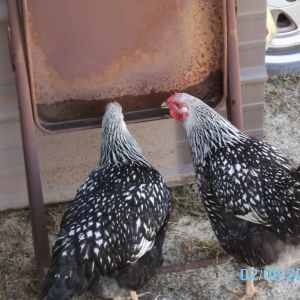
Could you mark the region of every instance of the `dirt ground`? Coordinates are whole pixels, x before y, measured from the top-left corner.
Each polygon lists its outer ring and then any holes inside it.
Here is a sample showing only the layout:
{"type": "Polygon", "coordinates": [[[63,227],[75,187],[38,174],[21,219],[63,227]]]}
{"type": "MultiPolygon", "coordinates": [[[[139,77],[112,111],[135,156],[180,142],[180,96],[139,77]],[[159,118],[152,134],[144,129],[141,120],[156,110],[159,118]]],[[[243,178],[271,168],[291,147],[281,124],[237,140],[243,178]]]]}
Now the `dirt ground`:
{"type": "MultiPolygon", "coordinates": [[[[181,187],[172,188],[173,196],[173,211],[164,249],[165,257],[165,265],[190,262],[199,258],[216,258],[223,253],[212,231],[198,196],[195,184],[191,184],[181,187]]],[[[0,299],[11,300],[34,299],[37,291],[36,284],[33,279],[35,276],[29,215],[28,210],[21,210],[13,212],[0,212],[0,299]]],[[[151,292],[140,299],[158,299],[164,300],[195,299],[235,299],[237,298],[227,291],[226,287],[242,291],[244,284],[239,278],[239,271],[244,267],[233,260],[228,260],[224,264],[211,266],[194,270],[171,273],[162,273],[155,277],[141,292],[151,292]]],[[[300,148],[300,77],[271,77],[266,85],[265,126],[265,138],[298,164],[300,160],[299,152],[300,148]]],[[[256,299],[286,299],[300,299],[300,281],[268,283],[262,280],[256,283],[260,292],[256,299]]],[[[67,205],[65,204],[47,207],[47,214],[48,226],[52,242],[58,229],[61,216],[67,205]]],[[[76,299],[84,299],[91,300],[98,299],[97,295],[90,293],[76,299]]],[[[300,264],[295,266],[300,268],[300,264]]]]}

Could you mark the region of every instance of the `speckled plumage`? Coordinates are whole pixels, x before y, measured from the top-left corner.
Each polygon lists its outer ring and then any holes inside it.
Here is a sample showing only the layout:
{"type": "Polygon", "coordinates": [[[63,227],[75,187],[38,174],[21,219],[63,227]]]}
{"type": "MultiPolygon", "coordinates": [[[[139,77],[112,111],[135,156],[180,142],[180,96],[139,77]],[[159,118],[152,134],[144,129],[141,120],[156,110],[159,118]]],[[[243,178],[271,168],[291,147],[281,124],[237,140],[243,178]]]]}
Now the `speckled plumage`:
{"type": "MultiPolygon", "coordinates": [[[[170,103],[175,102],[180,105],[172,108],[179,112],[178,107],[186,107],[185,112],[188,111],[188,115],[183,124],[187,132],[193,158],[199,190],[216,236],[224,249],[241,261],[251,266],[262,266],[275,262],[288,244],[298,244],[300,240],[300,184],[299,180],[300,168],[296,169],[290,161],[267,143],[245,135],[202,101],[187,94],[177,94],[170,99],[170,103]]],[[[176,116],[176,111],[172,113],[176,116]]]]}
{"type": "Polygon", "coordinates": [[[77,192],[75,199],[63,216],[61,227],[57,240],[53,248],[52,263],[42,289],[42,295],[48,299],[69,299],[74,295],[79,295],[91,288],[97,289],[100,295],[105,298],[111,298],[116,297],[127,289],[138,289],[154,275],[162,262],[162,249],[169,212],[169,193],[159,173],[147,162],[135,140],[128,131],[123,119],[120,104],[114,103],[109,105],[103,120],[103,132],[100,164],[90,174],[77,192]]]}

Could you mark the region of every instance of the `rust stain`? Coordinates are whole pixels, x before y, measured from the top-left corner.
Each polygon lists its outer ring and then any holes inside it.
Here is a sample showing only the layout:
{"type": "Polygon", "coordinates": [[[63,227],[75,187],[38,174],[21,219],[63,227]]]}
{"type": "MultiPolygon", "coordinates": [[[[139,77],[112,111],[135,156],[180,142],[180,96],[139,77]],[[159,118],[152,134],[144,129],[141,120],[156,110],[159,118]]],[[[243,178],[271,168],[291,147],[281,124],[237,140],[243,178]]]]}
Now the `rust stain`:
{"type": "Polygon", "coordinates": [[[231,259],[231,258],[232,257],[227,254],[223,254],[218,257],[214,258],[208,258],[202,259],[189,263],[166,266],[163,266],[160,270],[161,273],[168,273],[179,272],[189,270],[193,270],[207,267],[212,266],[220,265],[225,263],[231,259]]]}
{"type": "Polygon", "coordinates": [[[222,79],[224,51],[223,1],[215,0],[177,0],[175,6],[173,0],[155,0],[151,1],[127,0],[122,1],[112,0],[91,0],[88,6],[80,0],[51,1],[23,0],[26,4],[25,9],[25,29],[27,46],[29,51],[29,63],[31,87],[33,100],[37,108],[36,113],[40,119],[49,122],[68,120],[72,118],[89,118],[96,112],[102,114],[105,103],[112,100],[120,100],[126,107],[126,111],[159,107],[161,95],[169,94],[173,91],[186,91],[192,89],[195,95],[209,95],[205,85],[215,78],[216,92],[211,91],[209,100],[213,106],[222,98],[222,79]]]}
{"type": "MultiPolygon", "coordinates": [[[[88,101],[84,99],[67,99],[61,102],[56,102],[52,104],[38,104],[37,107],[39,115],[44,122],[51,123],[75,120],[77,125],[85,123],[87,118],[93,118],[98,119],[97,123],[100,124],[99,116],[104,115],[105,105],[112,100],[111,98],[101,99],[92,99],[88,101]]],[[[204,81],[200,83],[182,90],[184,92],[195,95],[197,97],[205,100],[209,105],[214,106],[217,101],[222,97],[223,90],[222,89],[223,76],[221,71],[216,71],[208,76],[204,81]]],[[[126,113],[134,111],[138,111],[158,108],[161,104],[171,93],[175,92],[175,90],[166,92],[152,93],[138,96],[130,95],[126,95],[114,98],[114,100],[119,102],[123,106],[126,119],[126,113]]]]}

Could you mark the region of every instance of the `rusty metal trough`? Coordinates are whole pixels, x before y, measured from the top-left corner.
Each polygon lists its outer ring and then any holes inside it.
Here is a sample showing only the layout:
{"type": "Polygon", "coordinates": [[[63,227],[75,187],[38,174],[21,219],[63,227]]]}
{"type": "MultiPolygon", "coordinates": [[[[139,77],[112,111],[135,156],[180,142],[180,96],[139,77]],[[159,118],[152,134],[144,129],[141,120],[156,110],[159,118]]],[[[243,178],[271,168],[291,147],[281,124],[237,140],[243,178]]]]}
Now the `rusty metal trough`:
{"type": "Polygon", "coordinates": [[[88,2],[77,0],[53,1],[23,0],[23,22],[27,52],[28,70],[35,121],[40,128],[46,130],[57,130],[99,125],[99,116],[103,115],[105,104],[113,100],[120,102],[124,108],[127,120],[138,122],[164,116],[164,112],[160,109],[160,103],[175,91],[185,91],[205,100],[215,107],[224,97],[224,89],[226,69],[226,34],[224,1],[214,0],[210,1],[158,0],[149,1],[129,0],[120,1],[102,0],[93,0],[88,2]]]}

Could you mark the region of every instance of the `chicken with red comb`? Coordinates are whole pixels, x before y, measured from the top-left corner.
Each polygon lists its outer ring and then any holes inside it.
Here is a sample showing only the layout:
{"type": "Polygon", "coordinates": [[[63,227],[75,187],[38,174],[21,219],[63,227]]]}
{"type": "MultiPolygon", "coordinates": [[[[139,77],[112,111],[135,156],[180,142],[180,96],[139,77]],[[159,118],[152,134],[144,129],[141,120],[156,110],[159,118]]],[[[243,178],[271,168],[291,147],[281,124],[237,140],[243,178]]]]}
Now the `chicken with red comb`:
{"type": "MultiPolygon", "coordinates": [[[[186,93],[176,93],[167,100],[170,110],[170,115],[182,123],[186,131],[191,151],[196,174],[198,188],[213,229],[221,245],[228,253],[249,266],[249,276],[253,271],[253,267],[260,268],[278,261],[288,249],[300,243],[300,169],[273,147],[264,141],[258,140],[243,133],[202,101],[186,93]]],[[[246,283],[246,294],[241,298],[245,299],[253,296],[257,293],[251,280],[246,283]]]]}

